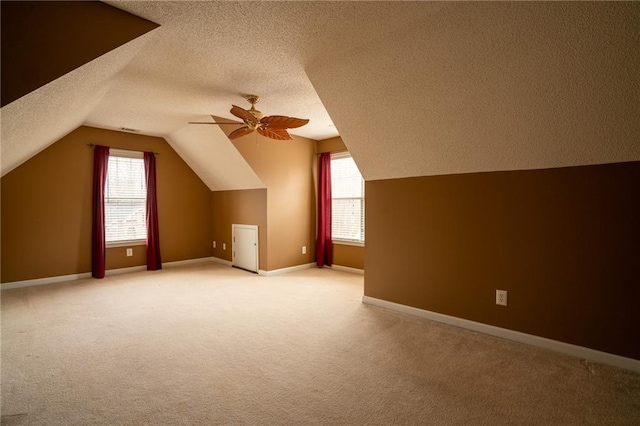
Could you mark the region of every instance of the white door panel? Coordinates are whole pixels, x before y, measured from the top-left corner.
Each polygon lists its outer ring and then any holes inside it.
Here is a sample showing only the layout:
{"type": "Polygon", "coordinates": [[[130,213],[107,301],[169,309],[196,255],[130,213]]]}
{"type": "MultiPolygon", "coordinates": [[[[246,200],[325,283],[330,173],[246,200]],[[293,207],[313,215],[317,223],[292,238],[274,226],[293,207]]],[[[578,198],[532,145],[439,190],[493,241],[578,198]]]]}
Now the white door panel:
{"type": "Polygon", "coordinates": [[[254,225],[246,225],[232,224],[232,234],[233,266],[248,270],[254,272],[258,272],[258,227],[254,225]]]}

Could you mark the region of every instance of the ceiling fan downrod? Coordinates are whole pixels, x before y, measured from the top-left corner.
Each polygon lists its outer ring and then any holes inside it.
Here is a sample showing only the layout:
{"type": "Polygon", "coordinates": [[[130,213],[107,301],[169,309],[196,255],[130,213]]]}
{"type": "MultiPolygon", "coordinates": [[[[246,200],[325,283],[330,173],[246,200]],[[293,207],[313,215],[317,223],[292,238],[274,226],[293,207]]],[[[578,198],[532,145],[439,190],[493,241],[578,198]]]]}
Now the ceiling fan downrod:
{"type": "Polygon", "coordinates": [[[251,107],[248,111],[255,117],[256,117],[257,122],[255,123],[245,122],[246,124],[250,126],[254,125],[253,129],[257,128],[259,124],[259,121],[262,119],[263,115],[261,111],[255,109],[255,104],[260,100],[259,96],[255,95],[246,95],[245,97],[249,103],[250,103],[251,107]]]}

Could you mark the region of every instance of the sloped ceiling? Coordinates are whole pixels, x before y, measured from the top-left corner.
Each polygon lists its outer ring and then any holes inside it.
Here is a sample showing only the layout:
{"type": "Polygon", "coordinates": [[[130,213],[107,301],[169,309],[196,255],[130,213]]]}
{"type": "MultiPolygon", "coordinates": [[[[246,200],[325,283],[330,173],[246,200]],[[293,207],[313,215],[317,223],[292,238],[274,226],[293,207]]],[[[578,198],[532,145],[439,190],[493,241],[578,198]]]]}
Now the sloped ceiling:
{"type": "Polygon", "coordinates": [[[118,47],[156,28],[157,24],[125,12],[100,2],[47,1],[6,1],[1,3],[2,64],[1,99],[4,106],[48,83],[118,47]]]}
{"type": "Polygon", "coordinates": [[[266,187],[254,171],[250,168],[246,171],[247,165],[245,160],[229,140],[224,132],[217,126],[185,126],[164,138],[173,148],[208,186],[212,191],[262,188],[266,187]],[[219,172],[224,169],[224,173],[219,172]]]}
{"type": "Polygon", "coordinates": [[[314,61],[329,61],[332,55],[366,44],[370,41],[438,9],[439,5],[344,2],[219,2],[108,1],[112,5],[160,24],[157,37],[130,64],[118,78],[110,92],[87,119],[87,124],[102,127],[116,127],[114,123],[157,135],[168,135],[199,117],[213,115],[228,119],[236,119],[229,111],[232,104],[249,108],[243,95],[254,94],[261,96],[258,108],[267,115],[278,114],[311,119],[309,124],[294,131],[298,135],[317,140],[337,136],[338,132],[305,73],[305,67],[314,61]]]}
{"type": "Polygon", "coordinates": [[[339,130],[366,180],[503,170],[547,168],[640,160],[640,3],[454,3],[436,14],[326,63],[319,63],[307,70],[311,81],[339,130]]]}
{"type": "Polygon", "coordinates": [[[640,3],[563,3],[329,2],[219,2],[109,1],[110,5],[161,25],[151,33],[117,49],[2,108],[2,156],[3,174],[81,124],[111,129],[134,128],[145,134],[165,137],[211,189],[254,188],[262,184],[214,128],[187,124],[214,115],[230,119],[230,104],[247,106],[241,95],[253,93],[263,97],[257,107],[266,114],[280,114],[312,119],[309,125],[296,130],[296,134],[318,140],[341,135],[366,179],[551,167],[639,160],[638,91],[640,3]]]}
{"type": "Polygon", "coordinates": [[[22,130],[2,138],[3,160],[3,175],[80,124],[117,130],[123,127],[137,129],[140,133],[168,138],[177,150],[185,155],[185,159],[211,189],[235,188],[236,184],[220,188],[227,175],[243,171],[242,182],[253,182],[254,174],[248,165],[231,170],[223,166],[234,161],[209,165],[207,172],[195,160],[207,159],[216,143],[193,138],[204,131],[178,131],[193,121],[213,114],[231,119],[229,111],[232,103],[247,107],[242,95],[253,93],[262,96],[258,107],[266,114],[282,114],[312,119],[310,125],[295,130],[297,134],[318,140],[339,135],[303,69],[311,62],[330,60],[332,55],[366,43],[386,32],[393,31],[442,7],[436,4],[426,6],[415,3],[403,3],[396,6],[388,3],[333,2],[220,2],[110,1],[110,5],[160,25],[146,44],[120,71],[98,81],[82,67],[70,72],[76,82],[96,82],[89,91],[79,90],[84,86],[64,86],[57,80],[44,86],[53,95],[34,99],[26,96],[2,109],[2,125],[22,130]],[[37,114],[17,116],[11,108],[22,111],[48,110],[52,120],[33,120],[37,114]],[[82,111],[65,109],[70,99],[82,104],[82,111]]]}
{"type": "Polygon", "coordinates": [[[27,160],[82,124],[93,109],[98,105],[109,90],[113,76],[120,72],[139,51],[153,34],[147,34],[80,67],[20,98],[3,107],[0,113],[1,125],[1,167],[3,176],[27,160]]]}
{"type": "Polygon", "coordinates": [[[57,2],[2,2],[2,51],[2,107],[0,115],[2,125],[1,162],[2,175],[7,173],[84,122],[89,113],[101,100],[109,88],[111,79],[125,67],[147,42],[156,24],[102,3],[61,1],[57,2]]]}

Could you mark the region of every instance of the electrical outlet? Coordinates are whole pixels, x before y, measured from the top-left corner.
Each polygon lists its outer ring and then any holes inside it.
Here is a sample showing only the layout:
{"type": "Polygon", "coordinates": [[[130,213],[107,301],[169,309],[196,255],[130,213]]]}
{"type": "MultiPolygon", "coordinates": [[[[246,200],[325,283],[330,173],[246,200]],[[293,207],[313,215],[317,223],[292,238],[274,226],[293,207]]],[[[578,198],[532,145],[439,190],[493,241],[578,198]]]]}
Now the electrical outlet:
{"type": "Polygon", "coordinates": [[[507,306],[508,297],[507,296],[507,291],[505,290],[496,290],[496,304],[498,305],[507,306]]]}
{"type": "Polygon", "coordinates": [[[306,246],[302,246],[302,254],[306,254],[307,252],[307,248],[306,246]]]}
{"type": "Polygon", "coordinates": [[[222,247],[224,251],[225,249],[226,251],[226,243],[223,243],[222,247]]]}
{"type": "Polygon", "coordinates": [[[127,248],[126,251],[126,256],[129,257],[133,256],[133,249],[131,248],[127,248]]]}
{"type": "Polygon", "coordinates": [[[215,250],[216,246],[216,241],[213,241],[213,247],[215,250]]]}

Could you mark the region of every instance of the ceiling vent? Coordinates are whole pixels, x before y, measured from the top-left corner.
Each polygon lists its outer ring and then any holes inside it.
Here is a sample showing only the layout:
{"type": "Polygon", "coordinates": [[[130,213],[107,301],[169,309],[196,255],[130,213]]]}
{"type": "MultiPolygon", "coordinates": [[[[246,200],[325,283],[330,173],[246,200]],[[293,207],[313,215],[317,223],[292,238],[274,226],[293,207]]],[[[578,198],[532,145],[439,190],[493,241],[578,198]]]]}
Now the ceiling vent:
{"type": "Polygon", "coordinates": [[[120,127],[120,130],[123,131],[137,133],[141,131],[139,129],[135,129],[126,127],[120,127]]]}

